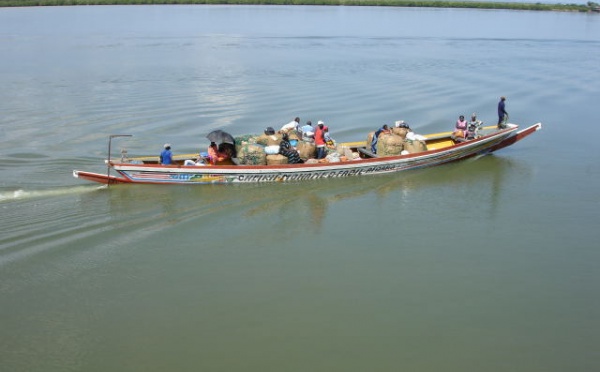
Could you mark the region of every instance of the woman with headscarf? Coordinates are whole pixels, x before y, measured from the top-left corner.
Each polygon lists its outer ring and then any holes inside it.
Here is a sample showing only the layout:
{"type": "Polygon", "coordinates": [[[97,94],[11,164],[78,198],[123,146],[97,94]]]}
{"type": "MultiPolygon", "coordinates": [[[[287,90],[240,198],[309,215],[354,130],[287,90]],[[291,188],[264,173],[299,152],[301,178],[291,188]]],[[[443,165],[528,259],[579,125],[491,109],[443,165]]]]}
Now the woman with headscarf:
{"type": "Polygon", "coordinates": [[[282,137],[282,141],[280,143],[279,154],[280,154],[288,158],[288,164],[305,163],[300,157],[298,152],[290,143],[288,134],[284,133],[282,137]]]}

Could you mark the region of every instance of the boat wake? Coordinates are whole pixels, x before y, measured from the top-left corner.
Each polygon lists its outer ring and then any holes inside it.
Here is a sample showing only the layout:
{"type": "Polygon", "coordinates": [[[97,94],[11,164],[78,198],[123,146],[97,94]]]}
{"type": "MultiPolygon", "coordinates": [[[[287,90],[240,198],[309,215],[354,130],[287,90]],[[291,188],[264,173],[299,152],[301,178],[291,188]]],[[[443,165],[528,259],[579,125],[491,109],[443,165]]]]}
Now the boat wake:
{"type": "Polygon", "coordinates": [[[0,202],[31,199],[49,197],[76,194],[80,194],[97,191],[96,190],[107,188],[105,184],[101,186],[80,186],[64,188],[43,190],[25,190],[21,189],[10,191],[0,191],[0,202]]]}

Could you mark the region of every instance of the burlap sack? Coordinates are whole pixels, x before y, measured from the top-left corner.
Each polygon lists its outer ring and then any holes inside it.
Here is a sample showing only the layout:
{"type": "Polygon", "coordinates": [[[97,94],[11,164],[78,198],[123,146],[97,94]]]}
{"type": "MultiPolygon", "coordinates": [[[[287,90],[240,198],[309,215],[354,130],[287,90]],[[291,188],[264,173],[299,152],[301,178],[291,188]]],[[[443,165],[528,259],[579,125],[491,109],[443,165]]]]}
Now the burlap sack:
{"type": "Polygon", "coordinates": [[[366,144],[366,149],[369,151],[371,151],[371,145],[373,141],[373,136],[374,138],[375,131],[371,131],[373,132],[369,132],[367,137],[366,144]]]}
{"type": "Polygon", "coordinates": [[[263,146],[255,144],[247,144],[241,146],[237,152],[237,154],[240,164],[247,165],[263,165],[267,164],[266,155],[265,151],[263,146]]]}
{"type": "Polygon", "coordinates": [[[267,165],[273,165],[288,164],[288,158],[285,156],[278,154],[276,155],[267,155],[266,157],[267,165]]]}
{"type": "Polygon", "coordinates": [[[301,137],[298,133],[298,132],[294,130],[290,130],[288,133],[288,136],[289,140],[300,140],[301,138],[301,137]]]}
{"type": "Polygon", "coordinates": [[[409,130],[406,128],[395,127],[393,128],[392,129],[392,133],[399,136],[403,139],[405,139],[407,134],[409,130]]]}
{"type": "Polygon", "coordinates": [[[424,141],[416,140],[413,141],[409,140],[405,140],[404,143],[404,150],[405,150],[410,153],[417,153],[427,151],[427,147],[424,141]]]}
{"type": "Polygon", "coordinates": [[[268,146],[279,145],[282,139],[282,138],[281,134],[277,133],[273,135],[269,135],[263,134],[256,138],[256,143],[261,145],[268,146]]]}
{"type": "Polygon", "coordinates": [[[382,133],[379,137],[377,144],[377,155],[382,156],[387,156],[400,155],[400,154],[404,148],[404,139],[398,135],[382,133]]]}
{"type": "Polygon", "coordinates": [[[316,145],[313,143],[308,142],[304,141],[299,141],[296,147],[296,148],[299,153],[301,159],[305,160],[316,157],[316,145]]]}

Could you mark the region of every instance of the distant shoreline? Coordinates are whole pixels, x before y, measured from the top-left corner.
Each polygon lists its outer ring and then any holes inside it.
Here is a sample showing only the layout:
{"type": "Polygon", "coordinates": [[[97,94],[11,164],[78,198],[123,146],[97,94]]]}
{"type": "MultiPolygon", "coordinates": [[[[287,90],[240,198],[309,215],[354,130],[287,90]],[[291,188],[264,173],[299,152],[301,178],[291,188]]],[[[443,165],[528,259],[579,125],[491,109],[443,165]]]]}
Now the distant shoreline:
{"type": "Polygon", "coordinates": [[[588,2],[584,4],[555,4],[533,3],[488,2],[466,1],[442,1],[410,0],[0,0],[0,7],[26,7],[49,6],[73,6],[96,5],[211,5],[305,5],[328,6],[367,6],[449,8],[492,9],[517,10],[548,11],[593,12],[600,12],[600,5],[594,2],[588,2]]]}

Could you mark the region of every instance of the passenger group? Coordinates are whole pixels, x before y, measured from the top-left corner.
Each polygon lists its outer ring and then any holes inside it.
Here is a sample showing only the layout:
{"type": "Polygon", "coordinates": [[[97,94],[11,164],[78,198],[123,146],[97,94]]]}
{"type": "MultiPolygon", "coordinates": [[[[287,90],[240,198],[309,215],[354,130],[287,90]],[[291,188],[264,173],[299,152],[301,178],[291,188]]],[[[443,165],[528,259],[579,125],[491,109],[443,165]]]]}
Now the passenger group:
{"type": "MultiPolygon", "coordinates": [[[[316,148],[316,159],[320,160],[325,158],[327,154],[327,149],[335,149],[336,143],[329,134],[329,129],[321,119],[314,128],[310,120],[306,121],[305,125],[300,126],[300,118],[296,117],[288,123],[283,125],[277,133],[272,127],[267,127],[264,131],[265,135],[270,136],[274,139],[281,138],[279,144],[274,143],[270,146],[266,146],[266,154],[279,154],[285,156],[290,164],[304,163],[297,149],[298,139],[290,139],[290,133],[297,133],[300,140],[313,144],[316,148]]],[[[206,153],[201,152],[196,160],[185,160],[184,165],[193,165],[200,166],[221,164],[232,160],[235,156],[235,148],[233,144],[223,143],[219,145],[215,142],[211,142],[206,153]]],[[[478,133],[483,124],[477,117],[476,113],[473,113],[468,123],[464,115],[460,115],[455,123],[451,137],[458,143],[479,137],[478,133]]],[[[366,143],[373,154],[377,154],[377,145],[379,138],[382,134],[389,134],[393,131],[385,124],[374,132],[370,143],[366,143]]],[[[504,129],[507,125],[508,116],[505,103],[506,97],[502,96],[498,104],[498,129],[504,129]]],[[[402,128],[406,130],[406,138],[410,140],[422,140],[426,138],[414,134],[408,124],[404,120],[395,121],[394,128],[402,128]]],[[[173,164],[173,156],[170,144],[165,144],[160,156],[160,164],[167,165],[173,164]]]]}

